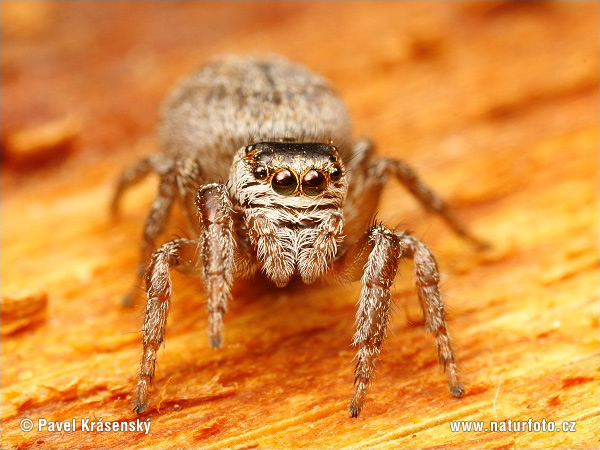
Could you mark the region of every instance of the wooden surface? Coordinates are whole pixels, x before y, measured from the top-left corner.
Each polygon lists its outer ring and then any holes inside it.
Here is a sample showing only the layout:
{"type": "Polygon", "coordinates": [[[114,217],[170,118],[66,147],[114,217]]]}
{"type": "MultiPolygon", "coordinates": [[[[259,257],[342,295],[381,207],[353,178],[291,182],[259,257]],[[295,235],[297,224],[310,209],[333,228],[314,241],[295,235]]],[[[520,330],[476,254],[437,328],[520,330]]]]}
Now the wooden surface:
{"type": "MultiPolygon", "coordinates": [[[[2,1],[2,162],[1,269],[2,283],[1,448],[598,448],[599,442],[598,68],[598,2],[344,3],[9,2],[2,1]],[[276,52],[304,63],[332,79],[354,115],[356,135],[375,138],[380,154],[406,158],[445,197],[475,232],[493,243],[493,250],[481,253],[456,237],[437,218],[423,212],[402,188],[392,183],[382,201],[378,220],[412,230],[433,248],[443,272],[442,282],[467,395],[452,399],[437,363],[433,340],[423,332],[409,264],[403,264],[394,288],[396,309],[375,382],[359,419],[349,419],[346,408],[352,389],[353,351],[350,346],[359,285],[273,288],[261,281],[238,285],[226,321],[225,346],[216,352],[208,347],[201,283],[174,273],[174,299],[149,410],[140,417],[151,422],[150,432],[21,432],[21,419],[133,421],[131,394],[139,360],[142,297],[132,310],[118,304],[132,283],[142,223],[157,186],[153,179],[127,194],[121,221],[111,221],[107,209],[115,179],[124,167],[155,150],[154,129],[158,104],[175,80],[210,57],[225,52],[276,52]],[[451,420],[528,420],[577,421],[575,433],[450,432],[451,420]]],[[[176,218],[166,238],[179,232],[176,218]]]]}

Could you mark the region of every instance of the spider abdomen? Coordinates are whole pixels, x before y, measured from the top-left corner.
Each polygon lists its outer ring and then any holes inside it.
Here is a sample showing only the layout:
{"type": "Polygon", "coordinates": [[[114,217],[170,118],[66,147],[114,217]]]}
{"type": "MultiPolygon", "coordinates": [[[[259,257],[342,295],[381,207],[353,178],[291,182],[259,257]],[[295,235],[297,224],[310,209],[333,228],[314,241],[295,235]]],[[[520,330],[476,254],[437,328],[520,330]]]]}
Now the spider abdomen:
{"type": "Polygon", "coordinates": [[[233,156],[239,148],[253,141],[265,141],[286,138],[297,141],[344,143],[350,135],[350,119],[344,104],[325,79],[300,66],[280,57],[252,57],[228,56],[208,63],[182,80],[167,97],[162,109],[159,130],[159,141],[162,152],[171,158],[193,157],[197,160],[204,176],[204,182],[222,181],[227,179],[233,156]]]}

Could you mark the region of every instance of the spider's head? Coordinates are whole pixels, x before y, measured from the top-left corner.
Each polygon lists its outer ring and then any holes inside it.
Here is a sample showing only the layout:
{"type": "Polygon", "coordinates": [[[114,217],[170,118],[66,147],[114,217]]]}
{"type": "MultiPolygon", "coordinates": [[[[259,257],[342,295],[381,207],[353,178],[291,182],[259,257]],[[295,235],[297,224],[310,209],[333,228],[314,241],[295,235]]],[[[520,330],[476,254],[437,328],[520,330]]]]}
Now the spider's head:
{"type": "Polygon", "coordinates": [[[280,141],[282,142],[263,142],[253,143],[245,147],[243,159],[246,167],[256,182],[269,187],[272,191],[281,196],[314,197],[338,197],[341,189],[345,195],[344,169],[340,159],[338,150],[332,143],[298,142],[280,141]]]}

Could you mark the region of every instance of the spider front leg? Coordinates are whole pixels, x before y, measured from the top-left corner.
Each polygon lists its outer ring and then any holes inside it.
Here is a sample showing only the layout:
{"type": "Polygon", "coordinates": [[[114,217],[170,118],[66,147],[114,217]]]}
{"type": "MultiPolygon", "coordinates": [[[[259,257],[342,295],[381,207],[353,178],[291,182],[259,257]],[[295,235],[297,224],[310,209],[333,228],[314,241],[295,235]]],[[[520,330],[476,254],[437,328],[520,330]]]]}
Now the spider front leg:
{"type": "Polygon", "coordinates": [[[368,245],[371,249],[364,267],[364,272],[361,280],[363,284],[356,319],[356,330],[353,340],[352,345],[359,348],[356,357],[355,379],[354,394],[349,406],[350,417],[357,417],[362,408],[368,387],[379,355],[380,347],[385,337],[389,321],[389,315],[391,298],[390,287],[395,277],[401,250],[399,240],[392,232],[381,226],[373,226],[369,231],[367,236],[356,245],[368,245]]]}
{"type": "Polygon", "coordinates": [[[189,266],[194,265],[198,241],[186,239],[178,239],[167,243],[153,253],[146,275],[146,286],[148,299],[145,307],[143,330],[143,351],[139,377],[134,396],[134,412],[139,413],[143,412],[148,406],[149,387],[154,376],[156,358],[158,349],[164,340],[165,329],[170,303],[172,289],[169,269],[183,264],[189,266]]]}
{"type": "Polygon", "coordinates": [[[342,266],[347,266],[355,270],[359,261],[366,258],[362,279],[363,286],[360,297],[356,323],[356,330],[352,344],[359,348],[356,357],[354,394],[349,406],[350,417],[357,417],[363,406],[368,386],[371,380],[379,355],[381,345],[386,335],[389,319],[391,298],[390,287],[395,277],[399,260],[406,256],[414,259],[417,292],[424,315],[426,330],[434,334],[438,350],[439,361],[446,371],[450,392],[457,397],[462,395],[463,389],[458,376],[458,371],[446,325],[444,306],[439,289],[439,275],[436,262],[430,251],[417,239],[407,233],[396,233],[380,225],[374,225],[368,232],[338,263],[342,266]],[[367,256],[366,247],[371,250],[367,256]]]}
{"type": "Polygon", "coordinates": [[[218,184],[209,184],[199,189],[196,197],[201,233],[199,240],[179,239],[166,243],[153,253],[146,277],[146,283],[148,299],[146,306],[143,330],[143,352],[139,378],[134,397],[134,411],[141,414],[148,406],[149,387],[154,375],[157,351],[164,340],[165,329],[171,296],[171,282],[169,270],[180,265],[195,267],[201,256],[202,271],[207,297],[208,318],[210,342],[213,347],[218,347],[222,339],[222,316],[226,310],[233,278],[233,265],[235,244],[232,233],[231,203],[228,198],[226,188],[218,184]]]}
{"type": "Polygon", "coordinates": [[[197,205],[201,231],[200,243],[200,249],[202,256],[202,274],[207,300],[209,339],[212,348],[217,348],[222,344],[223,315],[227,310],[227,305],[231,297],[231,287],[234,276],[234,261],[236,245],[233,232],[233,211],[226,187],[221,184],[213,183],[204,186],[198,190],[195,201],[197,205]]]}

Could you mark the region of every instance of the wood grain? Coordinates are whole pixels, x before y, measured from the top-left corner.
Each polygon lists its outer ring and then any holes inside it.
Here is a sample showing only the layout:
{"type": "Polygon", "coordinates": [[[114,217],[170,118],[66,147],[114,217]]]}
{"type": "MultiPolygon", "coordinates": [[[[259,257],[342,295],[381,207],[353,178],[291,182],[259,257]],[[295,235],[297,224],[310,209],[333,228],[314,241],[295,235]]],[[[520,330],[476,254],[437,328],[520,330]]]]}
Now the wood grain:
{"type": "MultiPolygon", "coordinates": [[[[2,2],[2,75],[1,260],[2,291],[1,448],[597,448],[599,443],[598,194],[598,62],[599,8],[597,2],[184,2],[2,2]],[[352,385],[353,352],[350,345],[359,285],[270,287],[264,280],[238,285],[226,321],[225,346],[216,352],[208,347],[201,283],[174,273],[175,295],[149,410],[140,417],[151,422],[149,435],[136,432],[21,432],[21,419],[133,421],[131,394],[139,357],[142,296],[135,308],[123,309],[118,302],[132,284],[141,227],[157,184],[151,180],[126,195],[121,221],[110,220],[108,206],[116,177],[124,167],[155,150],[154,129],[159,102],[175,80],[210,57],[225,52],[274,52],[304,63],[332,79],[354,115],[356,135],[375,138],[380,154],[405,158],[445,197],[475,232],[493,243],[492,251],[479,252],[456,237],[437,218],[427,214],[398,186],[390,183],[377,219],[416,232],[437,254],[467,395],[452,399],[437,363],[433,340],[424,334],[407,261],[394,287],[396,309],[377,375],[361,417],[350,420],[346,408],[352,385]],[[449,420],[528,420],[577,421],[576,433],[450,432],[449,420]],[[29,320],[10,327],[15,305],[29,320]]],[[[165,239],[180,232],[177,214],[165,239]]]]}

